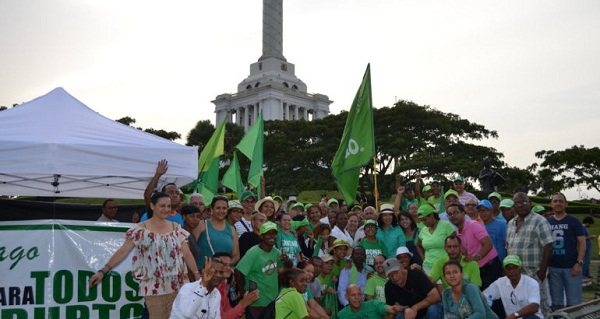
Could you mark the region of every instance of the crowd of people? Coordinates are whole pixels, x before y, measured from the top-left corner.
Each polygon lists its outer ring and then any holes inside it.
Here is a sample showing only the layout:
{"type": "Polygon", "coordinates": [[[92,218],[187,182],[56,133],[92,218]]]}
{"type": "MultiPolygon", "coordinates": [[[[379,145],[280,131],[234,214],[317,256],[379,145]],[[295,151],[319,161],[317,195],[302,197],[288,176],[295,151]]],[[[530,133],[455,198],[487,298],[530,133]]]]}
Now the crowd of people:
{"type": "MultiPolygon", "coordinates": [[[[582,280],[585,271],[584,259],[590,251],[586,244],[587,231],[578,218],[566,214],[567,200],[561,192],[550,197],[551,214],[536,213],[526,193],[517,193],[508,199],[495,192],[482,199],[466,191],[464,178],[454,177],[452,189],[444,192],[439,180],[434,180],[425,185],[419,176],[416,183],[405,187],[397,178],[395,203],[372,206],[346,206],[342,200],[323,198],[319,203],[309,204],[256,194],[248,190],[237,196],[239,201],[216,195],[207,206],[201,194],[193,193],[185,204],[177,186],[169,183],[156,192],[159,179],[168,169],[167,161],[161,161],[144,195],[150,209],[126,234],[126,241],[90,280],[90,288],[100,283],[105,275],[133,250],[132,275],[139,283],[139,294],[143,297],[149,318],[324,318],[542,318],[554,310],[582,303],[582,280]]],[[[115,221],[116,203],[108,199],[103,205],[102,221],[115,221]]]]}

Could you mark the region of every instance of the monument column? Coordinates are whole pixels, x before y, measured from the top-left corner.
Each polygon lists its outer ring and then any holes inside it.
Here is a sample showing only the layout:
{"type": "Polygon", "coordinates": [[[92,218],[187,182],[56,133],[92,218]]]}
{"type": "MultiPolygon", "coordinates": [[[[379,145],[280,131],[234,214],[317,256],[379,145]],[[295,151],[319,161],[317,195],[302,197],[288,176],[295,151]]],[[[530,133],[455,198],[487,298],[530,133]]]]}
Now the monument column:
{"type": "Polygon", "coordinates": [[[283,55],[283,3],[282,5],[283,0],[263,0],[263,23],[262,46],[262,56],[258,59],[260,61],[270,57],[274,57],[286,61],[285,57],[283,55]]]}

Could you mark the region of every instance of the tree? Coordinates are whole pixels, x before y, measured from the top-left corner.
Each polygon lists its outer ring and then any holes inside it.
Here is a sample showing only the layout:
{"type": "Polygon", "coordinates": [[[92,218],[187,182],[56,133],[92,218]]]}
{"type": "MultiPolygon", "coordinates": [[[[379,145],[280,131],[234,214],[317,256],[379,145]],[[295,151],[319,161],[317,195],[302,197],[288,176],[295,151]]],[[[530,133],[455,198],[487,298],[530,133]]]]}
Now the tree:
{"type": "Polygon", "coordinates": [[[543,160],[539,166],[542,172],[546,173],[557,185],[561,185],[559,189],[570,188],[581,184],[585,184],[588,190],[593,189],[600,192],[600,148],[596,147],[592,148],[587,148],[582,145],[572,147],[561,151],[545,150],[536,152],[535,156],[543,160]]]}
{"type": "Polygon", "coordinates": [[[527,193],[529,190],[533,190],[534,186],[534,182],[536,178],[534,174],[528,169],[523,169],[516,167],[506,166],[502,166],[504,167],[499,167],[496,171],[505,178],[505,183],[497,187],[498,191],[512,193],[523,192],[527,193]]]}
{"type": "Polygon", "coordinates": [[[0,106],[0,111],[6,110],[8,108],[5,106],[0,106]]]}
{"type": "MultiPolygon", "coordinates": [[[[374,110],[375,134],[378,164],[378,184],[382,192],[394,192],[394,175],[401,173],[405,180],[410,180],[415,172],[419,171],[425,176],[433,176],[441,178],[458,174],[475,181],[483,165],[472,165],[481,162],[485,157],[489,157],[495,167],[502,167],[501,154],[492,148],[470,143],[471,140],[480,140],[497,137],[497,132],[488,130],[483,126],[461,118],[454,114],[447,114],[427,106],[420,106],[411,102],[401,101],[392,107],[385,107],[374,110]]],[[[277,192],[295,192],[306,189],[335,189],[335,183],[331,175],[330,163],[339,145],[347,115],[347,111],[336,115],[331,115],[322,119],[311,121],[265,121],[265,160],[267,189],[277,192]]],[[[360,185],[366,192],[373,189],[372,164],[364,169],[360,185]]]]}
{"type": "MultiPolygon", "coordinates": [[[[196,126],[188,133],[186,146],[198,146],[199,153],[203,149],[216,129],[209,120],[203,120],[197,122],[196,126]]],[[[231,158],[233,156],[232,152],[233,148],[237,145],[244,135],[244,128],[233,123],[226,123],[225,130],[225,139],[224,143],[225,153],[228,155],[227,158],[231,158]]]]}
{"type": "MultiPolygon", "coordinates": [[[[167,131],[160,129],[156,129],[152,128],[142,129],[141,127],[137,127],[137,129],[142,130],[145,132],[156,135],[163,138],[170,140],[175,140],[181,138],[180,134],[174,131],[167,132],[167,131]]],[[[131,127],[136,121],[136,120],[128,116],[124,116],[126,117],[121,118],[115,121],[131,127]]]]}
{"type": "MultiPolygon", "coordinates": [[[[384,189],[394,190],[394,176],[399,173],[403,176],[403,180],[411,180],[416,172],[421,172],[421,175],[445,179],[445,176],[450,176],[458,174],[468,179],[476,180],[482,167],[472,163],[482,163],[483,159],[487,157],[499,168],[503,156],[493,148],[471,143],[471,141],[479,141],[489,138],[498,138],[497,132],[489,130],[482,125],[461,118],[455,114],[442,112],[429,106],[422,106],[409,101],[399,101],[392,107],[385,107],[375,110],[374,115],[379,177],[379,183],[384,189]]],[[[366,174],[372,174],[372,167],[366,167],[366,174]]],[[[372,189],[370,179],[365,180],[372,189]]]]}

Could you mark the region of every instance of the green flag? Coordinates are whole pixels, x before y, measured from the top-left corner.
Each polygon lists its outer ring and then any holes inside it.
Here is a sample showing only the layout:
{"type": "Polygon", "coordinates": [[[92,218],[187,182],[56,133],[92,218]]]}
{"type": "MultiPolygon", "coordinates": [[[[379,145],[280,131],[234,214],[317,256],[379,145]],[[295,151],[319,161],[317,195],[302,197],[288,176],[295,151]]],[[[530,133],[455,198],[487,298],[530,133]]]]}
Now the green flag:
{"type": "Polygon", "coordinates": [[[216,156],[213,160],[207,171],[200,173],[198,187],[197,192],[203,195],[205,203],[209,203],[212,202],[213,197],[218,193],[219,167],[220,158],[216,156]]]}
{"type": "Polygon", "coordinates": [[[263,173],[263,156],[264,134],[264,125],[263,116],[261,111],[256,121],[236,147],[239,151],[251,160],[248,178],[248,183],[257,188],[260,186],[260,178],[263,173]]]}
{"type": "Polygon", "coordinates": [[[233,159],[228,169],[225,173],[222,179],[222,184],[238,194],[240,197],[242,193],[244,189],[243,181],[241,177],[240,168],[236,151],[234,151],[233,159]]]}
{"type": "Polygon", "coordinates": [[[214,158],[218,157],[224,153],[224,143],[225,121],[223,121],[217,128],[207,143],[202,151],[200,156],[198,160],[198,170],[200,174],[209,170],[213,162],[214,158]]]}
{"type": "Polygon", "coordinates": [[[375,155],[375,150],[373,120],[371,86],[370,63],[366,70],[361,84],[357,92],[348,115],[340,145],[334,157],[332,164],[332,172],[337,183],[338,189],[348,204],[352,204],[355,200],[359,179],[360,169],[372,161],[375,155]]]}
{"type": "Polygon", "coordinates": [[[218,192],[219,159],[219,156],[224,153],[224,142],[225,120],[217,128],[207,143],[202,151],[198,161],[198,168],[199,174],[197,182],[197,192],[203,195],[205,202],[209,203],[218,192]]]}

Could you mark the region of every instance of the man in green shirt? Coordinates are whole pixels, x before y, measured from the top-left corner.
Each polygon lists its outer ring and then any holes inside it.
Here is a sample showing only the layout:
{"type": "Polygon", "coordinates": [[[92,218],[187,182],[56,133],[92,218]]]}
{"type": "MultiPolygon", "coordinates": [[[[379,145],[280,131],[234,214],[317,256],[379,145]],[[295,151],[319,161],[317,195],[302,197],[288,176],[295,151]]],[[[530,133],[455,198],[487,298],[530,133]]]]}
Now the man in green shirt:
{"type": "Polygon", "coordinates": [[[450,287],[444,276],[443,269],[443,265],[450,260],[459,261],[463,269],[464,279],[480,287],[482,283],[480,275],[480,270],[476,260],[465,262],[464,257],[461,253],[461,239],[455,235],[450,235],[445,240],[445,250],[449,257],[441,257],[435,262],[429,275],[429,276],[434,286],[437,282],[437,287],[440,294],[445,288],[450,287]]]}
{"type": "Polygon", "coordinates": [[[394,315],[400,312],[403,307],[399,305],[388,306],[383,302],[376,300],[363,301],[363,295],[358,285],[352,284],[346,288],[346,297],[349,303],[345,308],[338,312],[338,318],[351,319],[380,319],[384,316],[392,314],[394,315]]]}
{"type": "Polygon", "coordinates": [[[249,288],[249,280],[255,281],[260,292],[260,298],[246,309],[251,313],[253,318],[257,318],[268,304],[276,298],[279,292],[278,285],[278,273],[284,264],[287,269],[293,266],[290,258],[274,247],[276,242],[278,228],[276,224],[272,222],[266,222],[260,228],[259,235],[261,240],[259,244],[251,248],[247,252],[237,265],[235,271],[235,277],[238,291],[242,297],[249,288]]]}
{"type": "Polygon", "coordinates": [[[382,255],[379,255],[374,258],[374,269],[376,273],[368,279],[366,285],[364,293],[366,300],[377,300],[381,301],[385,303],[385,285],[387,281],[383,264],[386,259],[386,257],[382,255]]]}

